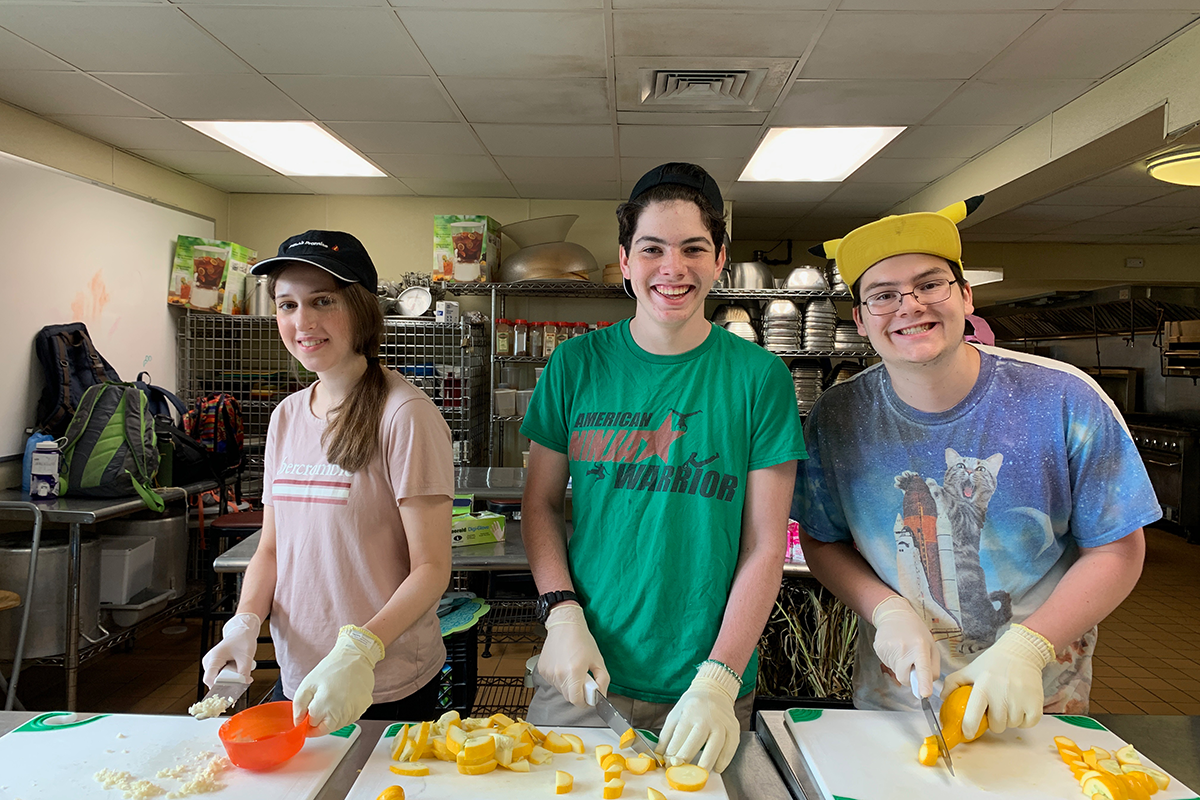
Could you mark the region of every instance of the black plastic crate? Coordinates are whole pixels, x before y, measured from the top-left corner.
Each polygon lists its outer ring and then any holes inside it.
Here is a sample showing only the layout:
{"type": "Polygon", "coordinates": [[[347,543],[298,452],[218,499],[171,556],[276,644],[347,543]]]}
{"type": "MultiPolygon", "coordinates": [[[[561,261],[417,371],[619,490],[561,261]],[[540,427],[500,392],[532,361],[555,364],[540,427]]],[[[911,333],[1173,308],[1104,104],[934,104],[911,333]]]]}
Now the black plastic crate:
{"type": "Polygon", "coordinates": [[[477,680],[477,648],[475,627],[446,636],[443,640],[447,651],[447,660],[440,673],[438,700],[439,707],[444,710],[457,710],[462,717],[470,717],[475,699],[477,680]]]}

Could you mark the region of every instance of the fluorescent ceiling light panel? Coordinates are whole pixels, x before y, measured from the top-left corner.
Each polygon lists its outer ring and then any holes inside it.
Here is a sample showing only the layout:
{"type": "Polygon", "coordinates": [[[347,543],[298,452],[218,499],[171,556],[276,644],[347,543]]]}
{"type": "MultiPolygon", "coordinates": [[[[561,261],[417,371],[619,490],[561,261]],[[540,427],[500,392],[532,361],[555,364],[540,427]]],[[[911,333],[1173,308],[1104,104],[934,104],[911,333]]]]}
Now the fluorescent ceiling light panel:
{"type": "Polygon", "coordinates": [[[286,176],[357,177],[385,177],[386,175],[319,126],[313,122],[239,121],[184,121],[189,126],[286,176]]]}
{"type": "Polygon", "coordinates": [[[739,178],[740,181],[812,182],[837,182],[843,180],[864,164],[905,129],[904,127],[821,127],[817,128],[771,128],[739,178]]]}
{"type": "Polygon", "coordinates": [[[976,287],[991,283],[999,282],[1003,280],[1003,268],[985,268],[983,269],[963,269],[963,276],[972,287],[976,287]]]}

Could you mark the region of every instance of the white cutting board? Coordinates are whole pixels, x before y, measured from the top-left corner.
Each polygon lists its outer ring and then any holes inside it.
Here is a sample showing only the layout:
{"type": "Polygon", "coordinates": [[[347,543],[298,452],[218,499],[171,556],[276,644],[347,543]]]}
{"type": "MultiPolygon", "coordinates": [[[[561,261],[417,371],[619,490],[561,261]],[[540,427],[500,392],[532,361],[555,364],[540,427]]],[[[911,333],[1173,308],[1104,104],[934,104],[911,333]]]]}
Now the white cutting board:
{"type": "MultiPolygon", "coordinates": [[[[127,771],[170,792],[180,788],[180,780],[154,777],[160,771],[189,761],[202,753],[226,756],[217,731],[226,718],[199,720],[183,715],[77,715],[53,712],[42,714],[0,738],[0,800],[80,800],[86,799],[122,800],[122,791],[105,788],[92,777],[101,769],[127,771]]],[[[269,772],[252,772],[232,766],[221,774],[222,792],[199,796],[216,800],[261,800],[286,797],[301,800],[314,797],[360,733],[357,724],[342,730],[347,734],[308,738],[298,755],[269,772]]]]}
{"type": "MultiPolygon", "coordinates": [[[[911,797],[926,800],[972,800],[999,796],[1035,800],[1064,800],[1080,796],[1080,787],[1054,747],[1053,736],[1060,735],[1073,739],[1083,749],[1096,746],[1112,751],[1127,743],[1091,718],[1075,716],[1046,716],[1032,729],[1008,729],[1002,734],[985,733],[980,739],[954,747],[950,752],[956,775],[952,778],[941,762],[935,767],[922,766],[916,759],[920,744],[930,733],[925,717],[919,712],[886,712],[847,710],[793,709],[786,713],[787,725],[825,800],[880,800],[884,798],[911,797]]],[[[1193,800],[1198,794],[1172,778],[1171,786],[1153,796],[1158,800],[1193,800]]],[[[1157,767],[1143,757],[1145,765],[1157,767]]]]}
{"type": "MultiPolygon", "coordinates": [[[[555,796],[555,772],[561,770],[571,773],[574,779],[572,792],[564,797],[578,797],[596,800],[601,797],[604,780],[594,752],[595,745],[608,744],[625,756],[635,755],[631,750],[617,750],[619,738],[608,728],[556,728],[556,732],[577,734],[584,742],[585,753],[557,753],[549,763],[531,766],[530,773],[518,773],[499,768],[485,775],[471,776],[458,773],[456,764],[432,759],[421,759],[419,763],[430,767],[430,775],[422,777],[407,777],[394,774],[387,768],[394,763],[390,755],[400,724],[389,726],[376,745],[345,800],[375,800],[387,786],[398,785],[404,789],[406,800],[428,798],[484,797],[490,800],[522,800],[555,796]]],[[[724,800],[728,797],[719,774],[712,773],[702,791],[687,794],[669,788],[662,767],[640,776],[624,771],[621,777],[626,783],[622,797],[637,800],[647,798],[647,787],[654,787],[670,798],[717,798],[724,800]]]]}

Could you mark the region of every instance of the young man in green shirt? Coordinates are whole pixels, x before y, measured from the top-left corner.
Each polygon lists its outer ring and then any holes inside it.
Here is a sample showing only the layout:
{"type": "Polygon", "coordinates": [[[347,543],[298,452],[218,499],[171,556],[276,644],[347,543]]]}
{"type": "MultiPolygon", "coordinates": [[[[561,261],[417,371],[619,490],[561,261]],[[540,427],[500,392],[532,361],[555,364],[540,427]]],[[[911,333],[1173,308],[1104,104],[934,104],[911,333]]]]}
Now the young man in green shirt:
{"type": "Polygon", "coordinates": [[[529,713],[532,723],[557,725],[601,725],[583,690],[589,676],[636,727],[663,728],[658,750],[681,761],[694,761],[703,746],[700,766],[723,771],[736,751],[740,730],[748,729],[757,670],[756,645],[779,590],[795,461],[806,456],[790,372],[776,356],[711,324],[704,316],[704,299],[726,262],[723,202],[715,182],[701,167],[673,162],[647,172],[618,211],[621,267],[627,292],[638,301],[633,318],[565,343],[554,353],[534,393],[521,431],[532,442],[523,506],[523,534],[547,630],[529,713]],[[572,486],[573,532],[567,537],[563,501],[569,478],[572,486]]]}

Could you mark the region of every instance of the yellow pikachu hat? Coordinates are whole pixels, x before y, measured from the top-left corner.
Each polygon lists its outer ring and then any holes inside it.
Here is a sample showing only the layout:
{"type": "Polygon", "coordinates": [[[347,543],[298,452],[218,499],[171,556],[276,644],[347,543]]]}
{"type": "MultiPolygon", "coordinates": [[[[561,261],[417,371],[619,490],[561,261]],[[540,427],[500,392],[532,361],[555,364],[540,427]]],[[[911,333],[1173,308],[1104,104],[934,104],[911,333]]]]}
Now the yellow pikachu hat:
{"type": "Polygon", "coordinates": [[[844,282],[851,288],[868,269],[883,259],[902,254],[923,253],[944,258],[961,265],[962,247],[957,225],[982,203],[984,196],[979,195],[954,204],[936,212],[921,212],[890,216],[861,226],[840,239],[828,241],[809,249],[815,255],[834,259],[844,282]]]}

